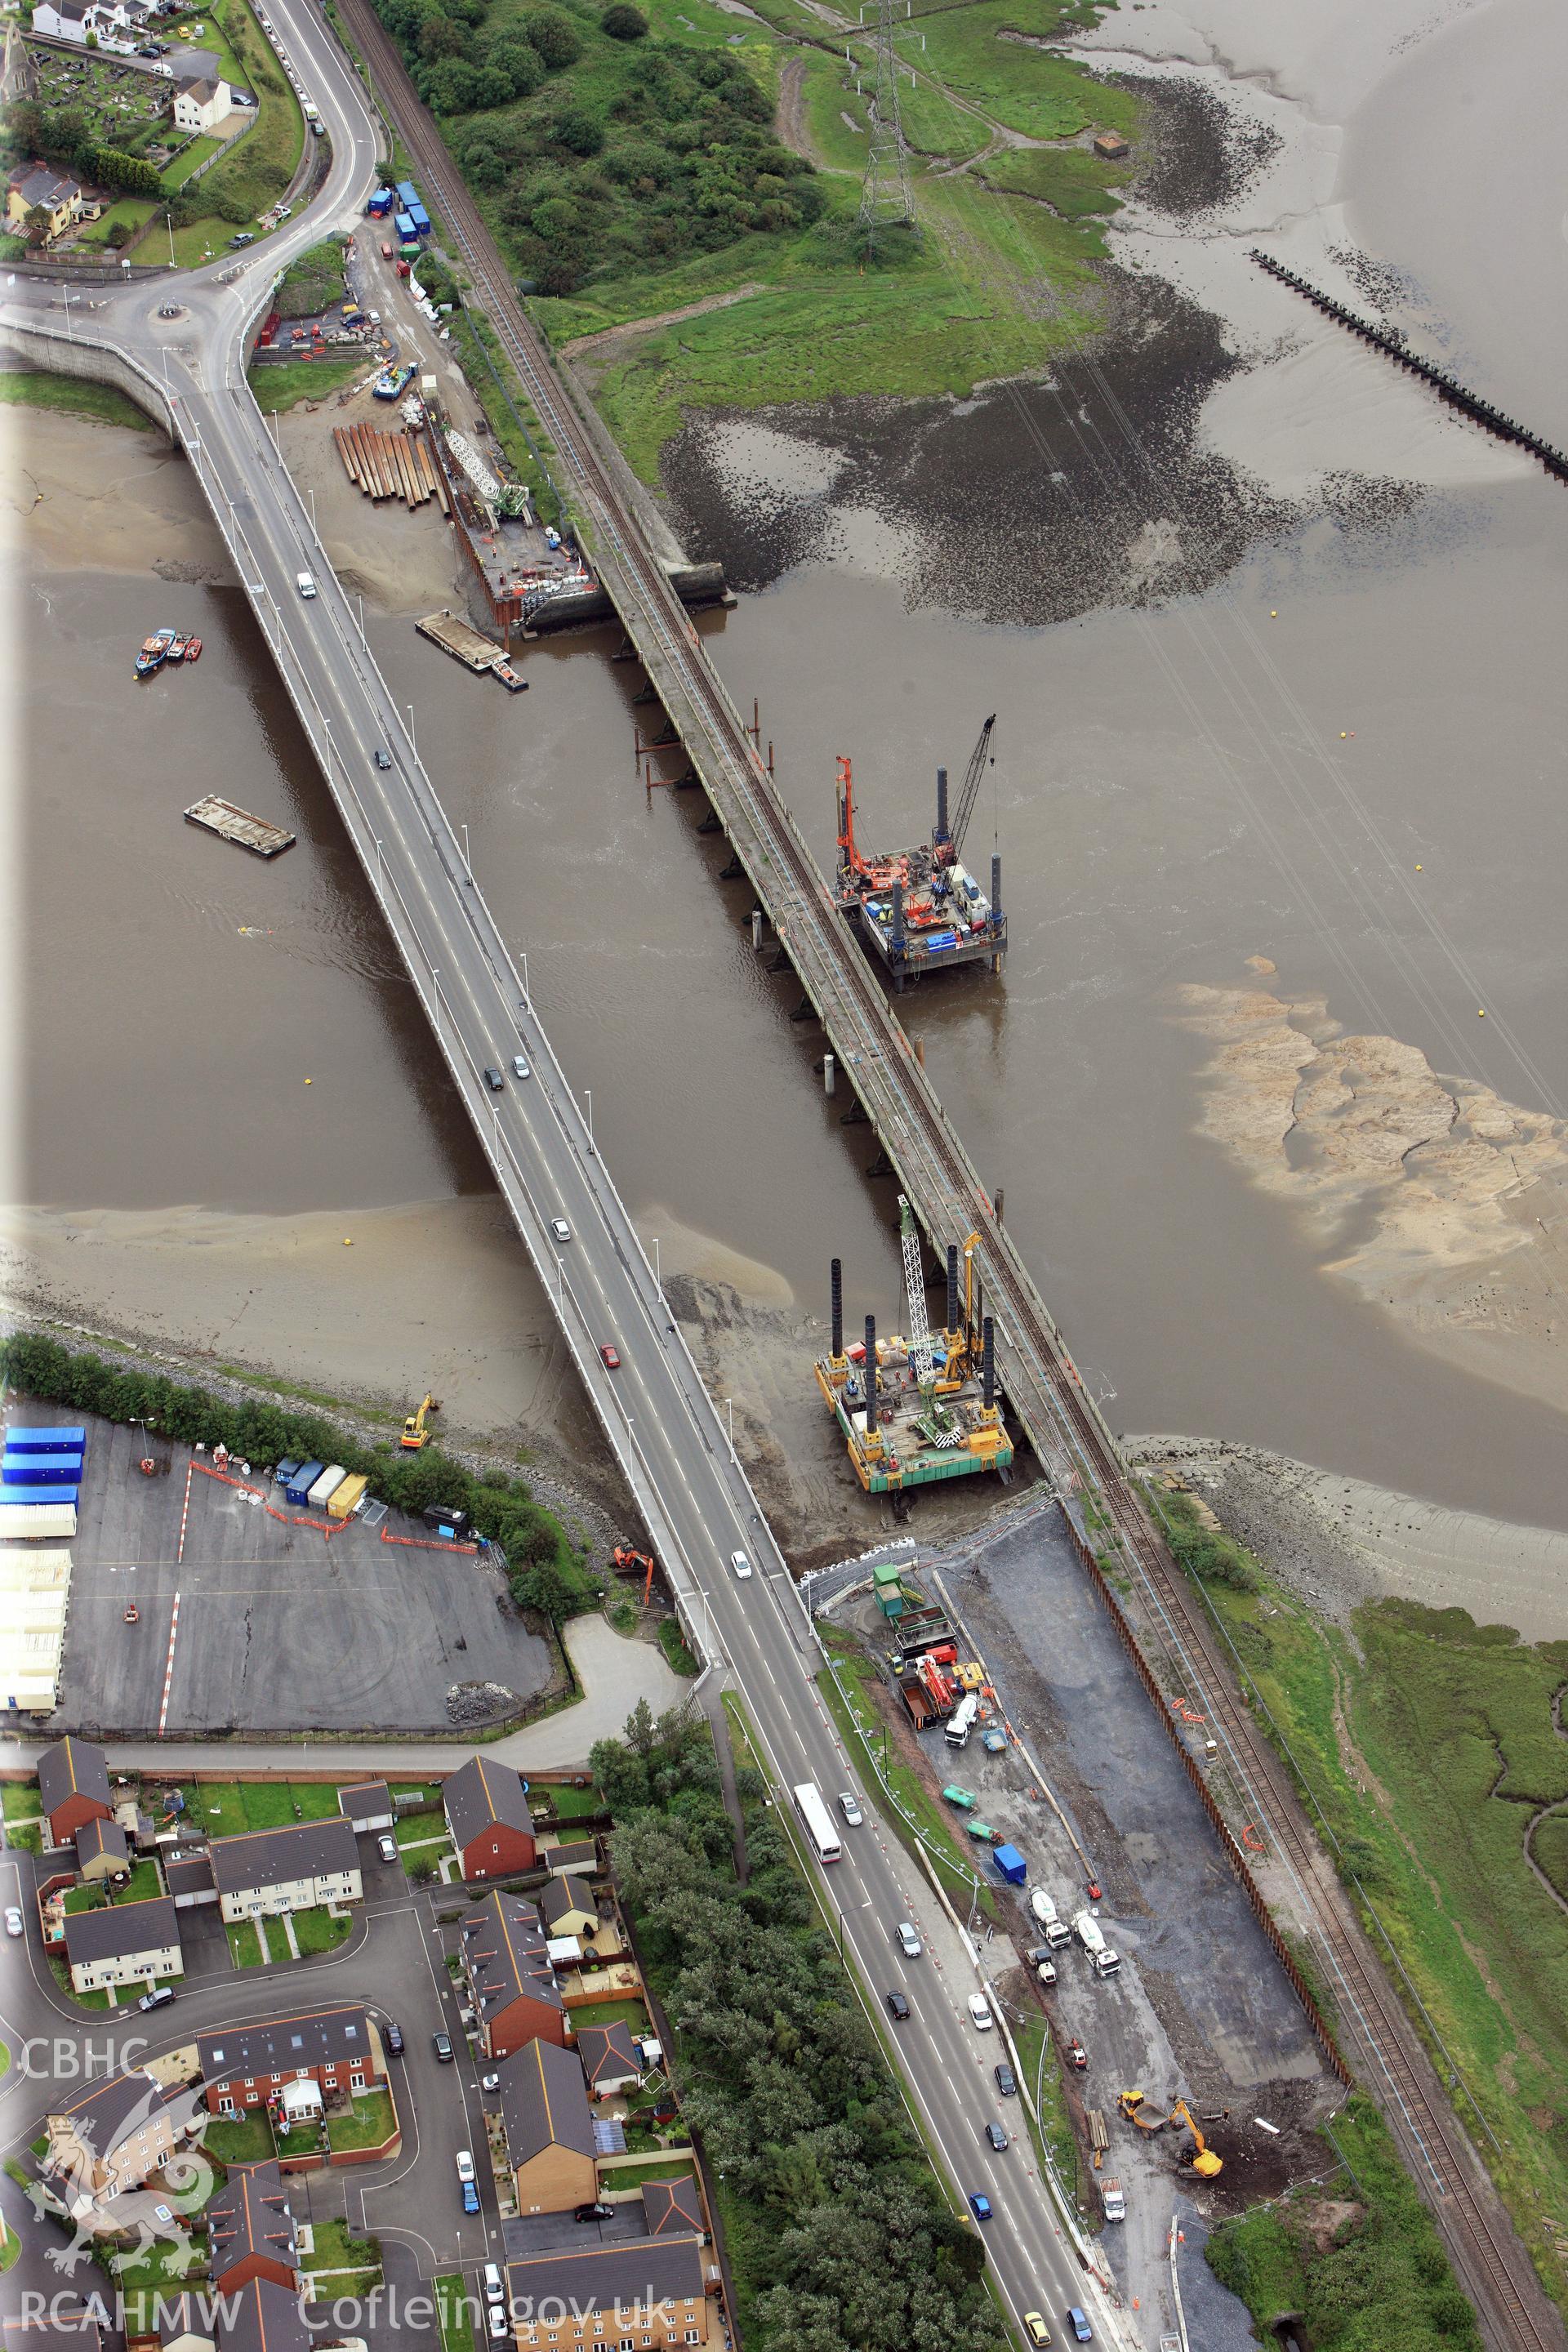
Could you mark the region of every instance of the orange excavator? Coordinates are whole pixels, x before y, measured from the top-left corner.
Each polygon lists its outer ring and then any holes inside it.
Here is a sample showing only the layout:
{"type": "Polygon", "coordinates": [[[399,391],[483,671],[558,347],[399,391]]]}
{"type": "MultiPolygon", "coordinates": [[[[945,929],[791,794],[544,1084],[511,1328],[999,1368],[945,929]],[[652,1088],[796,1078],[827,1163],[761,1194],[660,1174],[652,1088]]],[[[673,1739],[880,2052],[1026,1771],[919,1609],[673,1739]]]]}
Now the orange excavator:
{"type": "Polygon", "coordinates": [[[640,1572],[644,1574],[643,1606],[647,1606],[656,1568],[654,1557],[627,1543],[616,1544],[612,1553],[612,1563],[617,1573],[626,1575],[640,1572]]]}

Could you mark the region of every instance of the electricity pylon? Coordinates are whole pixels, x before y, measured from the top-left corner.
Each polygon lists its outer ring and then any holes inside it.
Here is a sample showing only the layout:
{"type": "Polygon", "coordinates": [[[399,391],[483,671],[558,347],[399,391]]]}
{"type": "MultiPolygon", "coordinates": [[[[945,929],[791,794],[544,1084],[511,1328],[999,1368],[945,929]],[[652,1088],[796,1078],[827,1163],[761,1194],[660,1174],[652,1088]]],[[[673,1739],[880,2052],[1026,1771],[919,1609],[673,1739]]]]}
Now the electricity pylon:
{"type": "Polygon", "coordinates": [[[879,0],[875,48],[875,79],[870,112],[870,143],[858,221],[868,253],[874,249],[879,234],[892,226],[912,226],[914,215],[909,179],[908,152],[901,128],[893,36],[892,0],[879,0]]]}

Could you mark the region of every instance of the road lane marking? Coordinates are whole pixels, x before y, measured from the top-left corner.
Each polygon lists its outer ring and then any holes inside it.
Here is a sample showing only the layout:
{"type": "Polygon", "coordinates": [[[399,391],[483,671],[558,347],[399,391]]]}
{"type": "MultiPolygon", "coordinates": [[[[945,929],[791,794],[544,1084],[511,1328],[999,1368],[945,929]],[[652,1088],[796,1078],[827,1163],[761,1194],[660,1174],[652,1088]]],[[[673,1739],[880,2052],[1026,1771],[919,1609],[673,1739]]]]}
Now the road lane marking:
{"type": "Polygon", "coordinates": [[[174,1594],[170,1631],[166,1656],[157,1735],[160,1738],[164,1736],[168,1712],[182,1593],[177,1589],[174,1594]]]}

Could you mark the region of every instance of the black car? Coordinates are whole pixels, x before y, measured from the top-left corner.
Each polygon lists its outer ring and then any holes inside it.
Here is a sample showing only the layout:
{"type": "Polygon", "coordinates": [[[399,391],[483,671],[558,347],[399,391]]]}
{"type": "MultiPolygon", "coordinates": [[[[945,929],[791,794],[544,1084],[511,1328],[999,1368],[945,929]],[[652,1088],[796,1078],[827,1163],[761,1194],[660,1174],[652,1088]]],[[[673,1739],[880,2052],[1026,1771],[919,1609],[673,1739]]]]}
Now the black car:
{"type": "Polygon", "coordinates": [[[378,747],[375,752],[375,764],[378,770],[390,770],[392,763],[390,753],[383,747],[378,747]]]}
{"type": "Polygon", "coordinates": [[[995,2121],[988,2121],[984,2127],[984,2134],[992,2148],[997,2152],[1005,2152],[1009,2145],[1009,2137],[1005,2127],[995,2121]]]}
{"type": "Polygon", "coordinates": [[[484,1071],[484,1079],[487,1086],[493,1091],[501,1091],[504,1087],[504,1079],[500,1069],[491,1066],[487,1066],[484,1071]]]}
{"type": "Polygon", "coordinates": [[[442,2063],[453,2063],[454,2052],[450,2037],[444,2032],[437,2032],[432,2037],[434,2050],[438,2061],[442,2063]]]}
{"type": "Polygon", "coordinates": [[[383,2029],[382,2037],[384,2048],[390,2055],[403,2055],[405,2049],[405,2041],[399,2026],[395,2021],[388,2020],[383,2029]]]}
{"type": "Polygon", "coordinates": [[[999,2093],[1004,2096],[1017,2095],[1017,2082],[1011,2067],[1006,2063],[998,2063],[994,2069],[994,2077],[999,2093]]]}
{"type": "Polygon", "coordinates": [[[906,2021],[910,2017],[910,2005],[900,1990],[891,1990],[885,1996],[885,2004],[891,2017],[897,2021],[906,2021]]]}
{"type": "Polygon", "coordinates": [[[611,2218],[615,2210],[614,2206],[608,2202],[599,2201],[582,2205],[575,2209],[574,2220],[581,2223],[611,2218]]]}

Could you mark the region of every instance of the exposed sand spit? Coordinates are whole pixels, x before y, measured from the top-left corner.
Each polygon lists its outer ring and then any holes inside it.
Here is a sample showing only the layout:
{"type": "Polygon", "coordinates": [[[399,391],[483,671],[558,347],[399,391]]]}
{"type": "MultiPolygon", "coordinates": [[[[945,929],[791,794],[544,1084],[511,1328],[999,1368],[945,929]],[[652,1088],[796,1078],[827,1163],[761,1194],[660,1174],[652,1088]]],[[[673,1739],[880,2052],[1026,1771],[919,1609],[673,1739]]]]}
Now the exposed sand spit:
{"type": "Polygon", "coordinates": [[[1469,1369],[1568,1407],[1568,1261],[1552,1234],[1568,1214],[1568,1127],[1555,1118],[1512,1105],[1482,1085],[1439,1076],[1420,1049],[1387,1036],[1342,1034],[1323,998],[1188,985],[1176,992],[1182,1023],[1215,1046],[1205,1070],[1202,1128],[1243,1164],[1254,1181],[1300,1209],[1331,1255],[1325,1267],[1393,1311],[1426,1344],[1466,1356],[1469,1369]]]}

